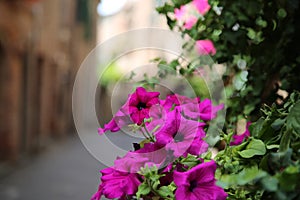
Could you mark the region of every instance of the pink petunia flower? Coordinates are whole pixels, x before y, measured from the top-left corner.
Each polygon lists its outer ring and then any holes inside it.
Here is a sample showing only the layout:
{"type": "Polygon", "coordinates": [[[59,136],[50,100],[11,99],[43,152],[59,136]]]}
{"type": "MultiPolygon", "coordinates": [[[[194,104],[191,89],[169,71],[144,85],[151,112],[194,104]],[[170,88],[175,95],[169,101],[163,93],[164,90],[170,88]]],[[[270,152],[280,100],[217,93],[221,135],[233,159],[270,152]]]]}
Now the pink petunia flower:
{"type": "Polygon", "coordinates": [[[134,152],[128,152],[124,157],[116,159],[114,163],[114,169],[119,170],[117,171],[132,173],[136,173],[141,169],[139,168],[144,167],[145,163],[149,160],[148,159],[147,157],[143,157],[141,154],[134,152]]]}
{"type": "Polygon", "coordinates": [[[224,104],[216,105],[218,106],[213,106],[212,102],[208,99],[204,99],[204,100],[197,103],[192,103],[186,104],[182,106],[182,111],[184,115],[185,116],[194,120],[201,119],[205,121],[208,121],[214,119],[217,115],[217,113],[218,111],[223,109],[224,108],[224,104]]]}
{"type": "Polygon", "coordinates": [[[165,122],[166,111],[162,105],[158,104],[153,106],[149,109],[149,117],[153,119],[152,120],[150,123],[146,123],[146,127],[150,132],[154,134],[158,131],[164,126],[165,122]],[[156,130],[157,131],[153,132],[155,128],[156,130]]]}
{"type": "Polygon", "coordinates": [[[205,99],[199,103],[200,113],[200,119],[201,119],[206,121],[214,119],[217,115],[217,113],[218,111],[223,109],[224,108],[224,104],[216,105],[218,106],[213,106],[211,100],[209,99],[205,99]]]}
{"type": "Polygon", "coordinates": [[[216,54],[216,50],[214,46],[214,45],[211,40],[199,40],[197,41],[196,42],[196,48],[197,52],[201,55],[207,55],[209,54],[214,55],[216,54]]]}
{"type": "Polygon", "coordinates": [[[160,93],[158,92],[147,92],[144,88],[140,87],[136,88],[136,92],[129,96],[129,112],[130,116],[134,123],[140,125],[143,123],[144,119],[149,118],[149,109],[154,105],[158,104],[160,102],[159,101],[158,97],[160,93]]]}
{"type": "Polygon", "coordinates": [[[197,21],[200,16],[199,13],[194,4],[190,3],[189,4],[183,5],[179,8],[175,8],[174,10],[174,14],[175,18],[178,23],[179,26],[183,26],[185,29],[189,30],[195,25],[197,21]]]}
{"type": "Polygon", "coordinates": [[[133,123],[130,118],[129,115],[128,106],[128,102],[126,102],[121,108],[114,116],[110,122],[104,125],[104,128],[98,128],[98,133],[101,135],[108,131],[115,132],[119,131],[123,127],[133,123]]]}
{"type": "Polygon", "coordinates": [[[136,173],[140,171],[141,167],[145,167],[146,165],[150,166],[154,166],[154,165],[159,168],[165,166],[162,166],[167,156],[167,152],[163,146],[161,146],[156,143],[146,143],[143,148],[133,152],[129,152],[123,157],[116,160],[115,161],[114,165],[114,169],[124,172],[136,173]]]}
{"type": "Polygon", "coordinates": [[[136,193],[139,185],[141,184],[141,182],[138,174],[132,173],[122,172],[118,171],[113,168],[107,168],[100,171],[102,173],[101,182],[97,192],[95,193],[91,199],[92,200],[100,200],[103,194],[106,198],[113,199],[117,198],[121,199],[125,197],[127,195],[132,195],[136,193]]]}
{"type": "Polygon", "coordinates": [[[168,95],[165,100],[161,100],[160,103],[162,105],[166,112],[168,112],[175,108],[175,107],[183,105],[189,103],[194,103],[198,102],[199,98],[198,97],[194,98],[191,98],[177,94],[171,94],[173,95],[168,95]]]}
{"type": "Polygon", "coordinates": [[[186,20],[184,24],[184,28],[187,28],[185,29],[190,30],[196,23],[198,19],[196,17],[192,16],[186,20]]]}
{"type": "Polygon", "coordinates": [[[208,0],[193,0],[192,2],[185,5],[183,5],[179,8],[175,8],[174,10],[174,14],[175,18],[180,26],[183,26],[185,29],[190,30],[196,23],[198,19],[201,15],[203,16],[209,11],[211,7],[208,3],[208,0]]]}
{"type": "Polygon", "coordinates": [[[174,174],[174,182],[177,187],[175,194],[175,199],[196,200],[225,200],[227,197],[227,193],[225,193],[223,189],[215,184],[216,180],[214,175],[217,167],[214,161],[204,163],[200,164],[185,172],[181,172],[175,171],[174,174]]]}
{"type": "Polygon", "coordinates": [[[174,12],[175,16],[175,19],[178,20],[182,20],[186,12],[186,9],[184,5],[183,5],[178,9],[179,8],[175,8],[174,12]]]}
{"type": "Polygon", "coordinates": [[[205,15],[210,9],[211,7],[208,2],[208,0],[193,0],[193,4],[201,15],[205,15]]]}
{"type": "Polygon", "coordinates": [[[163,129],[156,134],[155,136],[158,144],[166,146],[166,150],[173,151],[174,157],[178,157],[184,154],[190,153],[191,154],[198,155],[206,151],[208,146],[202,138],[206,137],[203,128],[204,125],[205,127],[205,123],[200,123],[196,121],[188,120],[181,117],[180,113],[178,108],[174,108],[176,109],[168,113],[166,123],[163,129]]]}
{"type": "Polygon", "coordinates": [[[114,119],[113,118],[110,122],[104,125],[104,128],[98,128],[98,132],[100,136],[101,135],[108,131],[115,132],[119,131],[120,129],[120,127],[119,127],[114,119]]]}
{"type": "MultiPolygon", "coordinates": [[[[98,128],[98,132],[100,136],[101,135],[108,131],[115,132],[116,132],[129,125],[134,123],[130,117],[129,99],[114,116],[109,123],[105,124],[103,128],[98,128]]],[[[150,123],[146,123],[146,125],[149,131],[152,131],[155,127],[159,125],[159,129],[161,128],[164,123],[165,117],[165,111],[163,107],[161,105],[157,104],[152,106],[148,109],[148,117],[152,117],[152,121],[150,123]]]]}
{"type": "Polygon", "coordinates": [[[246,127],[246,128],[245,132],[239,135],[235,134],[237,135],[233,135],[233,141],[230,142],[230,146],[233,146],[241,144],[244,140],[245,139],[251,136],[250,135],[249,127],[251,124],[251,122],[247,122],[246,127]]]}

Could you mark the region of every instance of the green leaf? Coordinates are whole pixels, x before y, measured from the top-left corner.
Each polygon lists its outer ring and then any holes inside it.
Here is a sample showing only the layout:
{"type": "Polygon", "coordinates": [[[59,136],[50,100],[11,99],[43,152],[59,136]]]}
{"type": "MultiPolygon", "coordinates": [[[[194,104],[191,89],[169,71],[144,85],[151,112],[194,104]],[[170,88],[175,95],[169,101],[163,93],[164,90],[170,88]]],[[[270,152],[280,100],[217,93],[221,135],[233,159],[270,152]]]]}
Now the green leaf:
{"type": "Polygon", "coordinates": [[[146,195],[150,193],[151,191],[151,189],[149,185],[145,182],[144,182],[140,185],[139,185],[137,193],[136,192],[137,199],[140,199],[142,195],[146,195]]]}
{"type": "Polygon", "coordinates": [[[244,70],[246,71],[243,71],[239,73],[235,76],[233,80],[233,84],[236,89],[236,90],[240,90],[244,89],[245,85],[245,84],[247,81],[248,71],[244,70]]]}
{"type": "Polygon", "coordinates": [[[281,139],[280,144],[279,150],[280,152],[284,152],[288,150],[290,145],[291,137],[291,131],[288,129],[283,135],[281,139]]]}
{"type": "Polygon", "coordinates": [[[256,32],[251,28],[249,28],[248,31],[247,35],[250,39],[254,40],[256,36],[256,32]]]}
{"type": "Polygon", "coordinates": [[[157,190],[157,192],[160,196],[164,198],[169,197],[173,198],[174,196],[173,191],[167,186],[163,186],[158,189],[160,190],[157,190]]]}
{"type": "Polygon", "coordinates": [[[278,149],[279,147],[279,145],[277,144],[273,144],[271,145],[267,145],[266,148],[270,150],[271,149],[278,149]]]}
{"type": "Polygon", "coordinates": [[[260,17],[256,19],[256,24],[264,28],[267,27],[267,21],[264,20],[260,17]]]}
{"type": "Polygon", "coordinates": [[[253,104],[248,104],[246,105],[245,105],[244,109],[244,113],[245,115],[249,115],[255,108],[255,105],[253,104]]]}
{"type": "Polygon", "coordinates": [[[289,192],[290,191],[295,191],[297,184],[299,186],[300,173],[299,166],[290,166],[286,168],[282,173],[278,173],[277,176],[279,180],[279,184],[281,188],[285,191],[289,192]]]}
{"type": "Polygon", "coordinates": [[[232,186],[243,185],[251,183],[264,177],[267,175],[265,171],[259,170],[257,166],[253,166],[253,167],[243,169],[242,171],[237,174],[223,175],[217,183],[217,185],[218,185],[226,189],[227,188],[232,186]]]}
{"type": "Polygon", "coordinates": [[[159,177],[157,178],[153,178],[155,179],[151,180],[151,185],[152,189],[157,190],[158,185],[160,184],[159,177]]]}
{"type": "Polygon", "coordinates": [[[292,149],[288,149],[287,151],[283,152],[270,153],[270,157],[268,159],[268,166],[274,171],[278,171],[285,167],[290,165],[292,162],[291,157],[293,152],[292,149]]]}
{"type": "Polygon", "coordinates": [[[277,11],[277,14],[278,18],[282,19],[286,17],[287,15],[287,11],[286,13],[285,9],[281,8],[277,11]]]}
{"type": "Polygon", "coordinates": [[[257,137],[261,135],[262,135],[261,132],[263,129],[264,121],[266,121],[262,118],[261,118],[258,120],[254,123],[253,123],[249,126],[249,130],[252,136],[257,137]]]}
{"type": "Polygon", "coordinates": [[[238,152],[241,157],[246,158],[250,158],[256,155],[264,155],[266,152],[265,144],[260,140],[256,139],[252,139],[247,146],[246,149],[240,152],[238,152]]]}
{"type": "Polygon", "coordinates": [[[199,160],[197,157],[190,154],[189,153],[187,157],[182,159],[180,162],[180,163],[189,167],[190,168],[191,168],[197,165],[197,163],[198,165],[200,161],[199,160]]]}
{"type": "Polygon", "coordinates": [[[174,11],[174,7],[168,4],[163,5],[165,6],[158,7],[156,8],[157,12],[161,14],[165,14],[169,12],[173,12],[174,11]]]}
{"type": "Polygon", "coordinates": [[[266,189],[268,191],[273,192],[277,190],[278,188],[278,181],[275,177],[269,176],[265,177],[261,180],[261,183],[265,190],[266,189]]]}
{"type": "Polygon", "coordinates": [[[286,121],[285,117],[284,119],[281,119],[279,118],[275,120],[271,125],[271,127],[275,130],[279,130],[285,122],[286,121]]]}
{"type": "Polygon", "coordinates": [[[295,131],[294,132],[298,134],[299,137],[300,135],[300,101],[299,101],[294,104],[294,105],[291,109],[288,115],[286,120],[287,128],[287,129],[291,129],[295,131]]]}
{"type": "Polygon", "coordinates": [[[174,70],[176,70],[177,66],[180,65],[178,60],[175,60],[171,61],[172,62],[168,65],[174,70]]]}

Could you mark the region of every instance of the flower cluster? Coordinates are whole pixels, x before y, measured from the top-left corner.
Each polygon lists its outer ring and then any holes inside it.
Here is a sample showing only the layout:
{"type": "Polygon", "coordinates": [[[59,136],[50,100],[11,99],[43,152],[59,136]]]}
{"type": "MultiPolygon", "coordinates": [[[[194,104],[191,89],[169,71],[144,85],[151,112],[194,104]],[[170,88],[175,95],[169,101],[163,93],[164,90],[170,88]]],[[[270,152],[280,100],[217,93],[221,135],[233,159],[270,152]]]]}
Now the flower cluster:
{"type": "MultiPolygon", "coordinates": [[[[194,0],[189,3],[184,5],[183,6],[182,4],[180,8],[175,8],[174,11],[174,17],[179,27],[182,27],[183,29],[190,30],[192,29],[199,19],[203,18],[205,14],[209,11],[211,7],[208,2],[208,0],[194,0]]],[[[206,55],[210,54],[212,55],[216,54],[216,50],[212,41],[207,39],[205,40],[197,40],[195,45],[197,50],[198,54],[202,55],[206,55]]]]}
{"type": "Polygon", "coordinates": [[[107,131],[116,132],[124,128],[132,127],[135,132],[145,136],[145,140],[138,144],[133,151],[129,151],[124,157],[115,159],[114,166],[99,171],[102,173],[101,182],[98,191],[92,198],[92,200],[98,200],[103,196],[110,199],[138,199],[148,197],[154,197],[172,199],[226,199],[227,195],[222,188],[216,185],[215,174],[217,167],[216,163],[212,160],[208,161],[203,159],[202,155],[208,151],[209,146],[205,140],[207,129],[210,121],[217,117],[217,112],[223,108],[224,104],[214,106],[210,99],[190,98],[176,94],[169,95],[164,99],[159,99],[160,92],[148,92],[144,87],[138,87],[134,93],[130,94],[126,102],[114,116],[112,120],[102,128],[98,130],[100,135],[107,131]]]}
{"type": "Polygon", "coordinates": [[[192,2],[185,5],[183,5],[179,8],[175,8],[174,12],[175,16],[175,18],[179,24],[179,25],[183,25],[184,28],[188,30],[190,30],[196,23],[199,17],[203,16],[209,11],[211,7],[208,3],[208,0],[193,0],[192,2]]]}

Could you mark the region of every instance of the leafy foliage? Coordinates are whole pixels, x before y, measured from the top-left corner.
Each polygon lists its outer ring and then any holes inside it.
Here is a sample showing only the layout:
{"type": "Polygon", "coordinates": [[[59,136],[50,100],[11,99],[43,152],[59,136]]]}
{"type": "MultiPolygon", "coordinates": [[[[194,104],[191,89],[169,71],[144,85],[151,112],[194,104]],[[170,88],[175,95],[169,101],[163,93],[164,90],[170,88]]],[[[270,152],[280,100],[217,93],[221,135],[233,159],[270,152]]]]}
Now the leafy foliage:
{"type": "Polygon", "coordinates": [[[195,40],[205,39],[209,39],[214,42],[217,52],[213,57],[215,62],[227,65],[227,71],[223,77],[227,87],[228,104],[227,117],[229,123],[238,121],[237,116],[251,116],[253,120],[259,118],[259,108],[263,103],[272,104],[279,97],[276,92],[280,89],[286,90],[290,93],[294,90],[300,90],[298,78],[300,75],[300,49],[298,44],[300,40],[299,7],[299,2],[294,0],[284,0],[266,1],[258,0],[252,1],[242,0],[238,1],[232,0],[226,1],[214,0],[210,0],[211,9],[203,16],[198,18],[197,23],[189,30],[179,25],[173,16],[174,9],[191,2],[191,1],[172,0],[161,7],[157,8],[158,12],[166,16],[170,29],[179,31],[195,40]]]}
{"type": "Polygon", "coordinates": [[[273,105],[272,107],[266,106],[262,110],[263,116],[250,126],[251,137],[238,146],[229,146],[230,136],[224,135],[224,139],[227,143],[226,148],[218,153],[215,159],[219,165],[219,171],[217,177],[219,180],[218,184],[227,189],[230,198],[235,199],[245,199],[249,198],[254,199],[294,199],[300,195],[299,189],[300,185],[299,179],[300,177],[300,155],[299,148],[300,140],[298,124],[299,112],[295,112],[299,109],[300,96],[300,92],[296,92],[280,107],[273,105]]]}

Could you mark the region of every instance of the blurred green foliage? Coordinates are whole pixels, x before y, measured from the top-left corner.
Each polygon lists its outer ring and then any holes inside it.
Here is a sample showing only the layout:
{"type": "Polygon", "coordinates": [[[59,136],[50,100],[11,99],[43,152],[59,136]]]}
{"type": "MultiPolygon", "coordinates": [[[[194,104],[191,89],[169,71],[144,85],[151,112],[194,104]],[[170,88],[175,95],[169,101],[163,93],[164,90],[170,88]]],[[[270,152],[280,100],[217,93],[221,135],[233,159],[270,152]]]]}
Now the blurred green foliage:
{"type": "Polygon", "coordinates": [[[116,63],[113,63],[109,65],[101,75],[100,82],[99,82],[101,86],[105,87],[109,85],[110,84],[115,83],[119,80],[121,79],[122,73],[121,74],[120,69],[116,63]]]}
{"type": "Polygon", "coordinates": [[[231,123],[236,122],[239,115],[248,116],[256,120],[259,116],[259,107],[265,103],[271,104],[279,97],[276,93],[279,88],[290,92],[300,89],[299,79],[300,75],[300,37],[300,24],[298,20],[300,19],[299,1],[295,0],[278,0],[270,1],[256,0],[252,1],[244,0],[228,0],[224,1],[218,0],[208,0],[211,7],[210,11],[198,19],[197,23],[189,31],[177,25],[176,20],[172,16],[174,9],[191,2],[191,0],[171,0],[163,6],[156,8],[158,12],[166,16],[169,27],[173,30],[178,30],[195,40],[205,39],[209,39],[214,42],[217,52],[213,57],[215,62],[227,65],[227,71],[223,77],[226,87],[228,99],[227,121],[231,123]]]}

